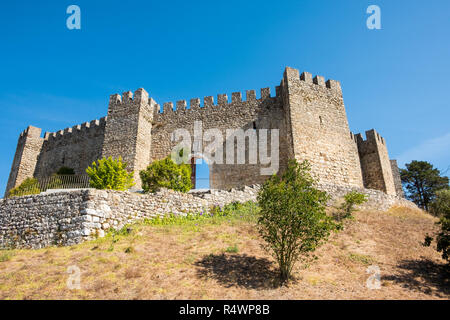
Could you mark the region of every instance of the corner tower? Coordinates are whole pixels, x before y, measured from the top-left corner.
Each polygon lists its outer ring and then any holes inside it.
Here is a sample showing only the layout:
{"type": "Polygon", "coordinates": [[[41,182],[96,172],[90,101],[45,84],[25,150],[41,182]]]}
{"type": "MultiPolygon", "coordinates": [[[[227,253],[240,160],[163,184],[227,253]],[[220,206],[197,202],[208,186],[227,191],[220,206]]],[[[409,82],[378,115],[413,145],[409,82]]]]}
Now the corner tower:
{"type": "Polygon", "coordinates": [[[397,195],[392,169],[392,165],[389,158],[385,140],[373,129],[366,132],[366,140],[363,139],[361,134],[355,135],[360,156],[364,185],[365,188],[380,190],[388,194],[393,195],[397,195]]]}

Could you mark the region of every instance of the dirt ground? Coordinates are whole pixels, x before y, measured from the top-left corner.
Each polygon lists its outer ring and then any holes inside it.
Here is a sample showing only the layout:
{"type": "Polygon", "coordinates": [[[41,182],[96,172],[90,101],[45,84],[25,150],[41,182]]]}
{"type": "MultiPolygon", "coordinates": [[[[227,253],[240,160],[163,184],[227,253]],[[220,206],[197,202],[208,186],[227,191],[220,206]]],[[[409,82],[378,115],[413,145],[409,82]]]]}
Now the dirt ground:
{"type": "Polygon", "coordinates": [[[332,235],[327,243],[320,247],[316,252],[317,259],[298,263],[294,271],[295,280],[281,287],[277,279],[276,264],[269,254],[261,248],[261,241],[253,223],[237,220],[194,225],[142,226],[134,228],[130,235],[120,237],[117,241],[109,237],[69,247],[26,250],[0,251],[0,299],[449,299],[450,290],[448,269],[433,245],[429,247],[422,246],[425,235],[437,230],[436,219],[422,212],[403,208],[393,208],[386,212],[369,211],[357,212],[354,220],[348,221],[344,230],[332,235]],[[80,270],[80,289],[69,289],[68,283],[73,285],[74,271],[80,270]],[[377,282],[369,281],[373,271],[379,270],[380,287],[376,289],[377,282]]]}

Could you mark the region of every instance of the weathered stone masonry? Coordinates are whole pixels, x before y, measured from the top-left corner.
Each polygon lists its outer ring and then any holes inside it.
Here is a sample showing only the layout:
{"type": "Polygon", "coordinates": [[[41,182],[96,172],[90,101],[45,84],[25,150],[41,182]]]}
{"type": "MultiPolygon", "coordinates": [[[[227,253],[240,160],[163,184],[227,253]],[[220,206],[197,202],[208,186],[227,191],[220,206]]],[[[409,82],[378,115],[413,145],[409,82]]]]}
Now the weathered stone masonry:
{"type": "MultiPolygon", "coordinates": [[[[119,191],[87,189],[73,190],[5,199],[0,199],[0,249],[17,248],[40,248],[55,245],[72,245],[98,237],[102,237],[109,228],[119,229],[127,224],[147,218],[153,218],[171,213],[183,215],[189,212],[198,214],[207,212],[214,206],[223,206],[228,203],[236,201],[240,202],[255,201],[260,186],[256,185],[229,190],[210,190],[203,192],[194,190],[189,194],[163,189],[153,194],[141,194],[119,191]]],[[[333,185],[320,185],[322,189],[327,191],[332,197],[330,204],[346,193],[355,189],[369,195],[369,201],[362,208],[385,210],[394,205],[405,206],[417,208],[413,203],[393,195],[389,195],[381,191],[333,185]]]]}
{"type": "Polygon", "coordinates": [[[129,192],[109,191],[90,189],[81,189],[61,192],[49,193],[4,199],[0,199],[0,248],[39,248],[54,245],[72,245],[97,236],[103,237],[105,231],[111,228],[119,229],[128,223],[145,218],[159,217],[169,213],[180,214],[191,212],[198,213],[208,208],[207,201],[190,195],[169,190],[162,190],[155,194],[143,195],[129,192]]]}
{"type": "MultiPolygon", "coordinates": [[[[195,121],[202,121],[203,129],[217,128],[225,135],[225,129],[280,129],[280,170],[286,167],[288,159],[307,160],[311,161],[313,173],[319,177],[321,183],[345,187],[366,188],[379,190],[391,195],[402,195],[396,163],[389,158],[385,140],[374,130],[366,131],[366,141],[360,134],[354,135],[349,129],[340,83],[333,80],[329,80],[290,68],[286,68],[281,81],[274,94],[267,88],[262,89],[258,99],[254,90],[247,90],[245,100],[240,92],[232,93],[230,102],[226,94],[218,95],[216,103],[212,97],[204,97],[202,106],[199,98],[190,99],[189,109],[185,100],[176,102],[175,109],[173,103],[164,103],[162,110],[144,89],[138,89],[134,94],[127,92],[121,95],[111,95],[107,117],[53,133],[47,133],[40,138],[41,129],[31,126],[20,135],[6,191],[18,185],[29,176],[44,177],[52,174],[61,166],[73,167],[79,175],[94,161],[104,156],[122,157],[128,162],[129,168],[135,172],[135,178],[138,188],[140,184],[138,173],[152,161],[169,155],[176,142],[171,141],[171,134],[176,129],[184,128],[192,134],[195,121]]],[[[224,189],[261,183],[268,177],[260,174],[261,164],[210,165],[210,187],[216,189],[224,189]]]]}

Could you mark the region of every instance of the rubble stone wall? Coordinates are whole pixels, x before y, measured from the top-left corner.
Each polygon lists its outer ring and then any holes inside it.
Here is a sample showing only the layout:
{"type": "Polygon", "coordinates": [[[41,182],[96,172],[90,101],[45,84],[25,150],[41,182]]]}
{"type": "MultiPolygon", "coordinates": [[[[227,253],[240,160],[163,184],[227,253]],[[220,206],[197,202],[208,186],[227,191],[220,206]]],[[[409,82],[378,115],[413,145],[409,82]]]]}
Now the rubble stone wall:
{"type": "MultiPolygon", "coordinates": [[[[188,213],[200,214],[208,212],[213,206],[222,206],[235,201],[241,202],[256,201],[260,185],[254,185],[228,190],[221,190],[193,191],[189,193],[184,193],[163,189],[155,193],[147,194],[108,190],[84,189],[52,192],[0,200],[0,248],[40,248],[55,245],[71,245],[102,236],[111,228],[120,229],[126,225],[146,218],[150,219],[159,216],[170,214],[184,215],[188,213]]],[[[319,185],[321,189],[331,194],[332,198],[330,204],[353,189],[369,195],[369,201],[360,207],[366,209],[372,209],[385,210],[394,205],[417,208],[414,204],[402,198],[392,195],[388,195],[382,191],[331,185],[319,185]]]]}

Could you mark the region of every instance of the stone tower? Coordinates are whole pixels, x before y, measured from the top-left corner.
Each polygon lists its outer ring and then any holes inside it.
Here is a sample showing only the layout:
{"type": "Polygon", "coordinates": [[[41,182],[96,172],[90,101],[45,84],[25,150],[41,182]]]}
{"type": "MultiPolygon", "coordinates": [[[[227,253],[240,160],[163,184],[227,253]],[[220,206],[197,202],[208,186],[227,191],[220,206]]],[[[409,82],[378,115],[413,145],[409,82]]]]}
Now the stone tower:
{"type": "Polygon", "coordinates": [[[139,171],[145,169],[150,162],[151,156],[151,135],[153,116],[156,104],[153,99],[149,99],[148,93],[142,88],[135,91],[134,96],[131,91],[123,93],[122,98],[119,94],[111,95],[108,109],[108,113],[102,149],[102,157],[122,158],[128,165],[127,169],[134,171],[134,178],[137,187],[140,187],[139,171]]]}
{"type": "Polygon", "coordinates": [[[352,139],[349,128],[341,89],[339,81],[330,80],[326,81],[320,75],[313,78],[310,73],[304,72],[300,75],[298,70],[287,67],[285,71],[281,85],[282,89],[283,104],[285,108],[290,152],[290,157],[301,161],[306,159],[312,163],[312,170],[319,178],[321,183],[330,184],[346,185],[356,187],[363,187],[362,174],[356,145],[352,139]]]}

